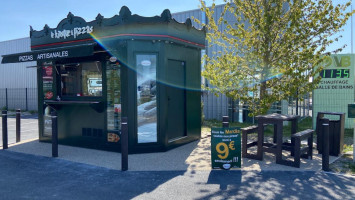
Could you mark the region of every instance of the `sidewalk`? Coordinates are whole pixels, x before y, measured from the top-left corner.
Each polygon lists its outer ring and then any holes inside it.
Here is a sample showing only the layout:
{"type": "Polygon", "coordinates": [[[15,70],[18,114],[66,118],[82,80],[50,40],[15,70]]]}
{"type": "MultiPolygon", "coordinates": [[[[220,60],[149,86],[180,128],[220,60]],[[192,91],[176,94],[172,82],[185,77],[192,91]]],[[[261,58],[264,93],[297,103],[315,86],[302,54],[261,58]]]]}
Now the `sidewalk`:
{"type": "MultiPolygon", "coordinates": [[[[129,155],[129,171],[207,171],[211,170],[211,153],[210,146],[211,142],[208,133],[204,133],[202,139],[165,152],[158,153],[134,154],[129,155]]],[[[118,170],[121,169],[121,153],[103,151],[69,146],[59,145],[59,159],[81,163],[118,170]]],[[[305,159],[301,159],[301,167],[299,168],[292,167],[281,165],[275,163],[275,158],[274,154],[264,153],[264,161],[242,158],[242,171],[317,171],[321,170],[321,156],[314,150],[313,160],[305,159]]],[[[51,144],[40,142],[36,139],[10,145],[8,151],[51,157],[51,144]]],[[[338,157],[330,157],[330,163],[334,162],[338,157]]]]}
{"type": "MultiPolygon", "coordinates": [[[[210,138],[208,133],[204,133],[202,139],[166,152],[159,153],[139,154],[129,155],[129,162],[128,171],[121,172],[121,153],[111,152],[59,145],[59,158],[51,158],[51,143],[40,143],[37,138],[10,145],[8,150],[0,150],[0,175],[1,199],[128,199],[247,199],[349,199],[354,199],[355,193],[354,176],[349,176],[321,171],[321,158],[314,150],[313,160],[302,159],[301,168],[296,168],[275,164],[275,155],[265,153],[263,162],[250,159],[242,159],[242,168],[231,170],[211,170],[210,138]]],[[[331,162],[335,160],[335,157],[330,157],[331,162]]]]}
{"type": "Polygon", "coordinates": [[[0,196],[1,200],[24,199],[34,199],[41,200],[56,199],[60,200],[67,199],[83,199],[87,200],[108,199],[118,199],[122,200],[129,199],[167,199],[171,200],[192,199],[260,199],[264,200],[285,199],[331,199],[352,200],[355,196],[355,177],[330,173],[306,171],[264,171],[260,172],[239,170],[181,171],[121,171],[63,160],[14,152],[0,149],[0,184],[1,192],[0,196]]]}

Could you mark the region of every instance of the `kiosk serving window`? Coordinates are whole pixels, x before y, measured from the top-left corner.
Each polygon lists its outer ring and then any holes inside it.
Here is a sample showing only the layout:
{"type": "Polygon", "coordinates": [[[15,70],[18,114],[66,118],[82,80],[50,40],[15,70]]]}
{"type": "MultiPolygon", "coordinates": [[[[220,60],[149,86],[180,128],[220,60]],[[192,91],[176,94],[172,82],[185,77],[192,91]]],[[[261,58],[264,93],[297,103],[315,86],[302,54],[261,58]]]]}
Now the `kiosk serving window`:
{"type": "Polygon", "coordinates": [[[136,55],[137,79],[137,103],[138,137],[138,143],[142,143],[157,142],[157,103],[156,99],[157,95],[156,84],[156,67],[157,55],[136,55]]]}
{"type": "Polygon", "coordinates": [[[61,92],[62,96],[102,96],[102,67],[100,62],[86,62],[84,63],[73,64],[67,65],[63,65],[60,67],[61,81],[61,92]]]}

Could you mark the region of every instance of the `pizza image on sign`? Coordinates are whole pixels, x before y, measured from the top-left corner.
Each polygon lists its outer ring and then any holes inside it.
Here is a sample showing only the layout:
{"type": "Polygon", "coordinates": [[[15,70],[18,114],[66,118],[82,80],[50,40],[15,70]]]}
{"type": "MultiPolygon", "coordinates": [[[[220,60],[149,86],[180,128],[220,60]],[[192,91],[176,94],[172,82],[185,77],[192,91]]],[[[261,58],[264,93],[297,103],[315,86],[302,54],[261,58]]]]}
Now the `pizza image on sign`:
{"type": "Polygon", "coordinates": [[[45,99],[51,99],[53,96],[53,92],[51,91],[49,91],[45,93],[45,99]]]}
{"type": "Polygon", "coordinates": [[[119,141],[120,139],[119,135],[114,133],[108,133],[107,137],[107,141],[110,142],[115,142],[115,143],[119,141]]]}

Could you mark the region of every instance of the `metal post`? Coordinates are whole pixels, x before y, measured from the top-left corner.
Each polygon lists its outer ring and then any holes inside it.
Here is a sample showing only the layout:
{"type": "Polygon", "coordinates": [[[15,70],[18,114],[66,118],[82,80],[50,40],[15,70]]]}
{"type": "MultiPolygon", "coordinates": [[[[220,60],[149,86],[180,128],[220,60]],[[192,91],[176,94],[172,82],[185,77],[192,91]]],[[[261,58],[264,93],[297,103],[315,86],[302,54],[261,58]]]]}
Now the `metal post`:
{"type": "Polygon", "coordinates": [[[224,128],[228,128],[229,126],[229,116],[223,116],[222,127],[224,128]]]}
{"type": "Polygon", "coordinates": [[[28,111],[28,88],[25,88],[26,102],[26,111],[28,111]]]}
{"type": "Polygon", "coordinates": [[[232,99],[231,98],[232,104],[232,108],[231,112],[232,122],[235,122],[235,118],[234,120],[235,116],[234,118],[235,106],[235,101],[232,99]]]}
{"type": "Polygon", "coordinates": [[[353,135],[353,161],[355,164],[355,120],[354,118],[354,122],[353,135]]]}
{"type": "Polygon", "coordinates": [[[128,169],[128,130],[127,117],[122,117],[121,130],[121,170],[123,171],[127,171],[128,169]]]}
{"type": "Polygon", "coordinates": [[[7,119],[7,110],[3,110],[2,113],[2,131],[3,145],[3,149],[8,149],[8,134],[7,119]]]}
{"type": "Polygon", "coordinates": [[[8,92],[7,88],[5,88],[5,92],[6,102],[6,109],[8,109],[8,92]]]}
{"type": "Polygon", "coordinates": [[[51,116],[52,114],[52,157],[58,157],[58,138],[57,121],[57,113],[56,111],[52,111],[51,116]]]}
{"type": "Polygon", "coordinates": [[[296,92],[297,96],[296,101],[296,115],[298,115],[298,106],[299,108],[298,103],[298,99],[299,101],[298,96],[298,89],[296,92]]]}
{"type": "Polygon", "coordinates": [[[329,166],[329,119],[323,119],[322,121],[323,139],[322,159],[322,170],[326,171],[330,171],[329,166]]]}
{"type": "Polygon", "coordinates": [[[20,142],[21,140],[21,111],[22,110],[18,109],[16,111],[16,143],[20,142]]]}

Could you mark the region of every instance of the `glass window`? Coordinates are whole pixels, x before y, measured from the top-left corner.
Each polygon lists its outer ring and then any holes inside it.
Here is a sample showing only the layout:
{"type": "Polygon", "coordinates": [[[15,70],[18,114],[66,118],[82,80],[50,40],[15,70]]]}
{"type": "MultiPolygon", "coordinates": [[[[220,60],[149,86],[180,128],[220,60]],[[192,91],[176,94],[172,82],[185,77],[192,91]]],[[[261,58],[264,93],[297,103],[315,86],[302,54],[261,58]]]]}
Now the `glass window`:
{"type": "Polygon", "coordinates": [[[63,96],[102,96],[102,68],[100,62],[86,62],[82,63],[67,65],[63,65],[60,67],[61,77],[61,88],[63,96]]]}
{"type": "Polygon", "coordinates": [[[136,58],[137,80],[137,105],[138,143],[142,143],[157,142],[157,103],[156,99],[157,95],[156,80],[156,67],[157,55],[137,55],[136,58]]]}

